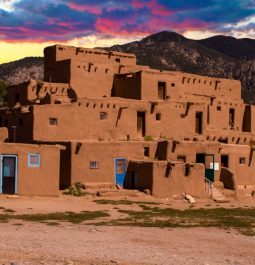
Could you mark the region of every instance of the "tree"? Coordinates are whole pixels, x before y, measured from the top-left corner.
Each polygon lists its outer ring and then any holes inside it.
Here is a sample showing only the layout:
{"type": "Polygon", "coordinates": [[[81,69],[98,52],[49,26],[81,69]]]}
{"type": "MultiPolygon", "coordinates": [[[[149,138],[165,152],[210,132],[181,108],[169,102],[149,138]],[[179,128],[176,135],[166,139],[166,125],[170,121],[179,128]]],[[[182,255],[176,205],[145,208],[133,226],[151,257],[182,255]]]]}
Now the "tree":
{"type": "Polygon", "coordinates": [[[1,106],[5,105],[7,100],[6,101],[7,91],[7,86],[8,86],[4,81],[0,80],[0,106],[1,106]]]}

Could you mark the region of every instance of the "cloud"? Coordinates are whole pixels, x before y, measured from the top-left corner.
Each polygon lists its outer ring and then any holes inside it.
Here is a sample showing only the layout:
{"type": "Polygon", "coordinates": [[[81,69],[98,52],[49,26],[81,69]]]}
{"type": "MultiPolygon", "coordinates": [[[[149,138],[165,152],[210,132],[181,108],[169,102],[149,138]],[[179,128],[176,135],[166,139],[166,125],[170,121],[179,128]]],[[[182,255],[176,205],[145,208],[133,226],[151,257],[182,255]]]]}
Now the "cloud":
{"type": "Polygon", "coordinates": [[[124,1],[114,0],[30,0],[16,0],[6,1],[0,0],[0,41],[13,42],[43,42],[47,41],[66,42],[91,36],[102,35],[112,38],[134,38],[143,36],[164,30],[176,31],[182,33],[202,32],[202,31],[233,34],[242,32],[253,35],[253,22],[252,17],[255,17],[255,4],[254,0],[175,0],[128,0],[124,1]],[[236,25],[240,25],[245,21],[247,22],[236,28],[236,25]]]}

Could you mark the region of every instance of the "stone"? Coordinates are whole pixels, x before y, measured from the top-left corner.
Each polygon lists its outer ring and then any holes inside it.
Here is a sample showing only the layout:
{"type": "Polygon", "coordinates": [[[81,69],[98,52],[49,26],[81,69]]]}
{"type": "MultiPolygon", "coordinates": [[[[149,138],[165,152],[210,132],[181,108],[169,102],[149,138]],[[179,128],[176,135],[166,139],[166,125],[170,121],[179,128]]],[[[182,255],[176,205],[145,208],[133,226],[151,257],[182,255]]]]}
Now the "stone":
{"type": "Polygon", "coordinates": [[[151,193],[149,189],[145,189],[143,192],[147,195],[151,195],[151,193]]]}
{"type": "Polygon", "coordinates": [[[185,197],[185,198],[189,203],[194,204],[196,203],[195,199],[190,195],[186,194],[185,197]]]}

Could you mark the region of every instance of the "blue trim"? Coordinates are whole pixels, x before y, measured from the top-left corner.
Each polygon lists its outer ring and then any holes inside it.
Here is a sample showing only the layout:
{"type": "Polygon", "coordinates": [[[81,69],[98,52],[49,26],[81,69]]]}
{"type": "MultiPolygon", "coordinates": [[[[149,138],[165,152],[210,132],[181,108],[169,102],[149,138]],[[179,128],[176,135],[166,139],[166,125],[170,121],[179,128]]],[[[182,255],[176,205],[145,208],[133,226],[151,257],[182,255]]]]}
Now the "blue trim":
{"type": "Polygon", "coordinates": [[[30,167],[35,168],[40,167],[41,162],[40,153],[29,153],[27,157],[28,159],[28,167],[30,167]],[[30,161],[30,156],[34,156],[32,155],[37,155],[38,157],[38,164],[31,164],[30,161]]]}
{"type": "Polygon", "coordinates": [[[0,193],[2,193],[2,186],[3,180],[2,182],[3,176],[3,159],[4,157],[8,157],[15,158],[15,194],[17,194],[18,190],[18,156],[16,155],[2,155],[0,156],[1,160],[0,175],[0,193]]]}

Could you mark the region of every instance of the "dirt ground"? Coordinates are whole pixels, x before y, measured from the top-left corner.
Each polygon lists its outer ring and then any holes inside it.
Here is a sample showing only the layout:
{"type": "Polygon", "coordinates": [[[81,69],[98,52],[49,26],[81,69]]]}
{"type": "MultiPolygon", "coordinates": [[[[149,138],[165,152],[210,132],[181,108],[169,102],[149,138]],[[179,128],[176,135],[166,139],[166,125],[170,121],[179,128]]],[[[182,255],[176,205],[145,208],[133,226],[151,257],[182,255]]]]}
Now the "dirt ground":
{"type": "MultiPolygon", "coordinates": [[[[8,264],[19,265],[27,264],[31,265],[44,264],[66,264],[112,265],[116,264],[123,265],[145,265],[184,264],[191,265],[246,264],[255,264],[255,237],[243,235],[234,230],[226,230],[215,228],[168,228],[112,226],[98,226],[83,224],[74,224],[67,222],[62,222],[56,226],[51,226],[38,222],[15,220],[10,220],[9,222],[0,224],[0,264],[8,264]]],[[[99,211],[106,210],[111,213],[111,217],[104,217],[112,219],[121,217],[121,213],[116,210],[116,205],[108,204],[99,204],[94,201],[98,199],[105,199],[116,200],[127,199],[132,201],[155,202],[160,203],[160,207],[169,207],[179,209],[187,209],[191,206],[181,199],[156,199],[149,196],[143,196],[136,198],[117,197],[113,198],[99,198],[91,196],[80,197],[64,196],[53,198],[28,197],[8,198],[2,195],[0,199],[0,208],[5,209],[11,209],[17,214],[27,214],[61,212],[99,211]]],[[[223,205],[227,208],[236,207],[255,207],[255,199],[250,198],[242,201],[233,201],[223,205]]],[[[223,206],[213,202],[200,200],[196,203],[195,208],[203,207],[214,208],[223,206]]],[[[117,205],[122,209],[136,209],[137,205],[117,205]]]]}

